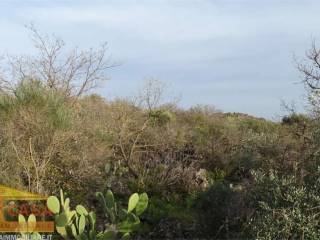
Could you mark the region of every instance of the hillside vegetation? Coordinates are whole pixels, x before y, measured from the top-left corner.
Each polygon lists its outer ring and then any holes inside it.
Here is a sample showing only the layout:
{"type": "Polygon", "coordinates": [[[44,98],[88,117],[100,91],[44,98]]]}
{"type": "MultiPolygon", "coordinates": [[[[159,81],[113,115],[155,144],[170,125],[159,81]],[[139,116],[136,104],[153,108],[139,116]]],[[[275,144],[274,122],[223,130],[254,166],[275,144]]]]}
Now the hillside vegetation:
{"type": "Polygon", "coordinates": [[[309,83],[309,93],[312,112],[308,115],[291,113],[278,123],[238,113],[223,113],[207,106],[196,106],[186,110],[172,104],[160,104],[161,88],[157,81],[150,82],[138,98],[107,100],[99,95],[86,93],[104,76],[104,70],[113,65],[104,65],[104,51],[73,52],[65,58],[60,52],[64,43],[57,40],[47,45],[46,39],[33,30],[40,54],[31,59],[16,58],[10,68],[15,71],[9,80],[4,77],[0,101],[0,183],[8,186],[48,195],[57,195],[62,188],[73,200],[99,212],[99,206],[95,198],[95,192],[111,189],[119,201],[125,201],[134,192],[146,192],[149,197],[149,206],[140,218],[142,223],[134,237],[150,239],[176,238],[245,239],[318,239],[320,232],[319,222],[320,190],[319,146],[320,142],[317,102],[318,91],[313,82],[309,83]],[[57,61],[61,55],[65,62],[57,61]]]}

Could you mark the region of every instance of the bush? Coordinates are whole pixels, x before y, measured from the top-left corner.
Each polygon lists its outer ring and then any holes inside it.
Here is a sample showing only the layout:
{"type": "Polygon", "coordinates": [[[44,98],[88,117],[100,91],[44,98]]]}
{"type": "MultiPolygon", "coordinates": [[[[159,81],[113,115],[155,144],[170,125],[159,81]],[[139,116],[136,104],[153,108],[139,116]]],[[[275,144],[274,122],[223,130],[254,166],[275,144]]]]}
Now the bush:
{"type": "Polygon", "coordinates": [[[239,225],[238,219],[241,213],[239,206],[241,203],[241,198],[239,198],[238,194],[235,190],[231,188],[230,183],[222,181],[216,183],[206,191],[202,193],[198,197],[195,202],[195,210],[197,213],[197,217],[201,231],[201,237],[206,238],[217,238],[221,239],[226,238],[235,238],[239,237],[237,232],[239,225]]]}
{"type": "MultiPolygon", "coordinates": [[[[319,179],[311,184],[305,185],[303,181],[294,175],[288,175],[286,176],[272,170],[267,174],[260,172],[255,172],[255,182],[250,192],[250,201],[253,205],[252,206],[255,210],[253,215],[250,219],[248,227],[249,236],[256,239],[275,239],[273,238],[290,239],[302,238],[309,239],[318,239],[320,233],[319,222],[320,224],[319,211],[320,200],[319,195],[320,184],[319,179]]],[[[320,169],[315,173],[319,176],[320,169]]]]}

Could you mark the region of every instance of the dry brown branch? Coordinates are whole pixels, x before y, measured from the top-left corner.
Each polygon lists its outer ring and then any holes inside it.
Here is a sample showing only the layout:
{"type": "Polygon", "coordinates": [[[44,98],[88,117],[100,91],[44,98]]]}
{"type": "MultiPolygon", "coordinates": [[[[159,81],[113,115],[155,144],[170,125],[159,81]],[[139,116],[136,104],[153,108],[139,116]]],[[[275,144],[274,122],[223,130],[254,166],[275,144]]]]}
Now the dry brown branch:
{"type": "Polygon", "coordinates": [[[0,87],[2,91],[6,91],[14,89],[17,84],[27,79],[36,79],[40,81],[49,88],[54,90],[59,91],[68,97],[78,97],[90,91],[104,81],[108,79],[106,72],[107,69],[117,66],[118,64],[112,63],[106,55],[107,49],[107,43],[102,44],[99,49],[80,50],[76,47],[70,51],[66,51],[66,46],[64,41],[54,36],[42,35],[32,24],[27,27],[31,35],[31,39],[36,52],[35,56],[7,56],[8,63],[6,73],[0,75],[0,87]]]}
{"type": "Polygon", "coordinates": [[[320,89],[320,49],[317,48],[315,40],[313,40],[311,46],[311,47],[306,53],[306,57],[305,61],[303,61],[297,62],[297,69],[302,73],[303,81],[310,90],[315,90],[320,89]]]}

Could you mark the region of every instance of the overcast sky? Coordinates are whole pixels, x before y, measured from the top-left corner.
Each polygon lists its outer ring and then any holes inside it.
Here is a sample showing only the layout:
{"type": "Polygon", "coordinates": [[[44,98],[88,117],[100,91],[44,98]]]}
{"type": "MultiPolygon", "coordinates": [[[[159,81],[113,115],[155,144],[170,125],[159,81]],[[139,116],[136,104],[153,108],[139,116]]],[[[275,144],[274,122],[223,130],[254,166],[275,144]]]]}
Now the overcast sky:
{"type": "Polygon", "coordinates": [[[280,101],[295,101],[302,106],[304,89],[300,83],[299,74],[294,67],[293,54],[303,57],[305,50],[309,47],[312,37],[320,39],[320,20],[319,15],[320,1],[294,0],[200,0],[196,1],[160,0],[112,0],[106,1],[90,0],[86,1],[76,0],[57,1],[37,0],[0,0],[0,51],[15,53],[30,53],[31,47],[27,32],[23,25],[32,22],[41,32],[54,33],[65,40],[68,46],[93,47],[107,40],[109,47],[109,52],[114,60],[122,62],[121,66],[109,71],[111,80],[98,92],[108,98],[131,95],[142,85],[146,77],[154,77],[168,84],[170,96],[181,96],[179,106],[186,107],[198,104],[206,104],[213,105],[226,112],[242,112],[258,116],[274,119],[282,113],[280,101]]]}

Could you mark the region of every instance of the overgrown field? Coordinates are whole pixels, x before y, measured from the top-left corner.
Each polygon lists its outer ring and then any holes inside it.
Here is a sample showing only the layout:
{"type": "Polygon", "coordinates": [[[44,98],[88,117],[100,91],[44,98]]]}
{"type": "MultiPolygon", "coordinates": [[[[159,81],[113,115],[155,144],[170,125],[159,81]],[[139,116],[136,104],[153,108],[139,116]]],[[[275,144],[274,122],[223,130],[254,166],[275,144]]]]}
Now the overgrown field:
{"type": "MultiPolygon", "coordinates": [[[[126,204],[128,197],[135,192],[149,194],[149,206],[140,217],[141,224],[133,238],[158,239],[168,238],[253,239],[318,239],[320,235],[319,215],[320,211],[320,175],[319,160],[320,132],[317,107],[318,90],[309,87],[313,112],[308,115],[290,113],[278,123],[238,113],[222,113],[209,106],[196,106],[186,110],[178,107],[174,104],[159,104],[160,89],[156,83],[149,85],[141,96],[133,100],[121,99],[109,101],[98,95],[75,92],[71,81],[67,82],[69,68],[60,68],[51,62],[39,61],[29,63],[28,68],[16,68],[16,84],[11,88],[4,88],[0,96],[0,183],[8,186],[48,195],[58,195],[61,188],[67,193],[75,204],[79,203],[97,212],[98,222],[104,224],[104,217],[99,215],[101,208],[95,197],[95,192],[106,192],[111,188],[118,202],[126,204]],[[37,73],[41,65],[43,71],[37,73]]],[[[71,75],[77,84],[83,80],[79,78],[88,63],[99,63],[100,55],[84,52],[98,62],[79,62],[76,57],[72,63],[83,64],[78,74],[71,75]]],[[[40,51],[40,59],[56,59],[40,51]]],[[[55,44],[39,47],[60,51],[55,44]]],[[[19,66],[26,66],[18,59],[19,66]]],[[[99,76],[95,75],[91,80],[97,80],[99,76]]]]}

